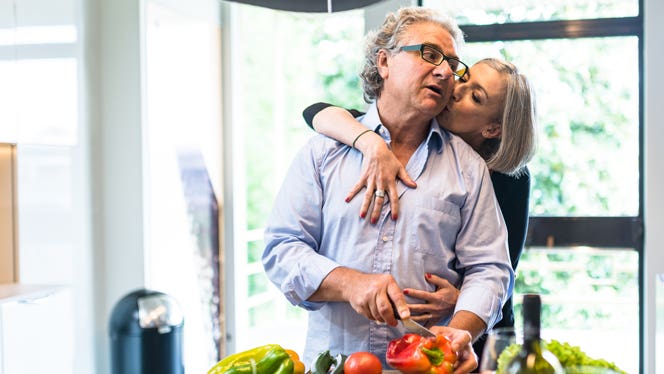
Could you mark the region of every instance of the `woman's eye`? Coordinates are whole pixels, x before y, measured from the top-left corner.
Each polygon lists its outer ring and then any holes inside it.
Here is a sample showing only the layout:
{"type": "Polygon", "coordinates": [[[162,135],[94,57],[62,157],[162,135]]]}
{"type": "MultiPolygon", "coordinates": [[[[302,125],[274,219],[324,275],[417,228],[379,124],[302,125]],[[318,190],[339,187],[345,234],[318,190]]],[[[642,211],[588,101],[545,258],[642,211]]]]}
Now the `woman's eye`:
{"type": "Polygon", "coordinates": [[[481,103],[481,101],[478,95],[477,95],[473,93],[472,96],[472,100],[477,103],[481,103]]]}

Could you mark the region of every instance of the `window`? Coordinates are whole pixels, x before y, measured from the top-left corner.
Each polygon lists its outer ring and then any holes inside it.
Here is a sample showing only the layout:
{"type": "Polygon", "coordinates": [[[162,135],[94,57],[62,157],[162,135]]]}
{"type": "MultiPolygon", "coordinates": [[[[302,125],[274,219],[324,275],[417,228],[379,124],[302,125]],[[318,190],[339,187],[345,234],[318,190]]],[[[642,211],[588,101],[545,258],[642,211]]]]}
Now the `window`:
{"type": "Polygon", "coordinates": [[[527,246],[519,263],[515,293],[517,327],[520,323],[520,294],[537,291],[543,295],[545,338],[556,339],[578,345],[591,356],[608,359],[629,373],[642,371],[640,342],[642,297],[641,279],[643,238],[642,203],[642,137],[640,87],[642,27],[638,2],[634,0],[581,1],[515,1],[505,2],[466,2],[457,7],[435,1],[423,1],[421,5],[440,8],[455,15],[467,37],[468,44],[461,54],[469,65],[484,57],[498,57],[514,62],[530,79],[536,90],[539,128],[538,153],[529,166],[532,178],[531,214],[527,246]],[[620,356],[605,357],[611,349],[608,341],[624,341],[620,356]]]}
{"type": "MultiPolygon", "coordinates": [[[[641,84],[642,28],[640,4],[637,0],[573,1],[469,1],[456,4],[425,0],[419,4],[453,13],[469,40],[461,55],[467,64],[492,55],[515,62],[530,78],[537,91],[539,119],[539,152],[529,166],[533,180],[531,196],[531,217],[527,247],[519,266],[516,292],[517,316],[522,292],[541,292],[546,305],[544,315],[548,337],[575,343],[592,355],[602,357],[606,349],[596,341],[603,341],[607,330],[629,343],[616,364],[629,372],[638,372],[642,361],[640,345],[642,296],[640,275],[643,268],[641,84]]],[[[231,5],[232,96],[232,141],[233,221],[242,224],[233,228],[232,274],[234,314],[235,326],[229,328],[231,350],[240,350],[256,343],[256,330],[268,341],[280,331],[268,328],[277,320],[291,330],[304,332],[305,312],[287,305],[282,295],[264,277],[260,263],[263,227],[274,193],[295,151],[310,134],[300,118],[301,109],[313,101],[328,101],[349,107],[362,107],[357,79],[359,53],[347,53],[361,47],[364,32],[362,13],[304,14],[277,12],[249,6],[231,5]]],[[[301,339],[286,343],[300,350],[301,339]]]]}
{"type": "Polygon", "coordinates": [[[227,308],[229,352],[240,351],[261,344],[276,342],[299,352],[303,352],[307,315],[303,309],[291,306],[266,277],[260,259],[264,248],[263,231],[275,194],[292,159],[305,140],[314,134],[305,124],[301,115],[303,108],[317,101],[329,101],[352,107],[364,106],[358,77],[364,33],[364,14],[363,10],[326,14],[281,12],[247,5],[230,4],[229,28],[231,37],[229,50],[232,97],[228,98],[232,114],[227,128],[230,132],[232,163],[228,166],[233,196],[226,196],[224,201],[233,201],[232,218],[225,218],[235,226],[225,232],[232,232],[233,238],[226,241],[226,298],[234,301],[227,308]]]}
{"type": "Polygon", "coordinates": [[[218,5],[210,2],[211,9],[202,9],[204,2],[190,3],[182,8],[161,0],[145,1],[145,128],[145,151],[144,155],[145,197],[146,284],[151,289],[166,293],[173,297],[184,315],[183,344],[183,362],[186,372],[197,373],[205,372],[218,360],[223,328],[220,317],[219,256],[219,207],[217,202],[221,197],[218,193],[221,165],[220,135],[221,127],[221,35],[218,19],[210,15],[218,14],[218,5]]]}

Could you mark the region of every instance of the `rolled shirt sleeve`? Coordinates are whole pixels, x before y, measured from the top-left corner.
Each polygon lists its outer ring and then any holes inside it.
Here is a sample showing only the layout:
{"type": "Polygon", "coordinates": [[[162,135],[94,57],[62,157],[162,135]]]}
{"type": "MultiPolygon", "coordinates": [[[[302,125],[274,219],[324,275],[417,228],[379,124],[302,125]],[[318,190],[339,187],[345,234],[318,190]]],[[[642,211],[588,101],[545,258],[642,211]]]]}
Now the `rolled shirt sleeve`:
{"type": "Polygon", "coordinates": [[[340,265],[331,259],[319,254],[320,243],[323,227],[322,207],[323,201],[322,188],[318,174],[319,161],[313,151],[324,140],[318,136],[306,145],[295,158],[285,177],[285,181],[295,181],[295,183],[284,183],[275,198],[273,207],[265,233],[266,246],[262,260],[267,275],[280,290],[291,304],[301,306],[309,310],[319,309],[321,304],[306,301],[318,288],[327,274],[340,265]]]}
{"type": "Polygon", "coordinates": [[[463,280],[455,309],[455,312],[462,310],[470,311],[482,318],[489,329],[502,318],[502,307],[512,293],[515,279],[509,256],[506,225],[496,198],[488,169],[483,162],[467,163],[462,172],[464,182],[473,187],[468,189],[468,195],[461,211],[461,226],[457,236],[455,249],[458,260],[457,268],[463,275],[463,280]]]}

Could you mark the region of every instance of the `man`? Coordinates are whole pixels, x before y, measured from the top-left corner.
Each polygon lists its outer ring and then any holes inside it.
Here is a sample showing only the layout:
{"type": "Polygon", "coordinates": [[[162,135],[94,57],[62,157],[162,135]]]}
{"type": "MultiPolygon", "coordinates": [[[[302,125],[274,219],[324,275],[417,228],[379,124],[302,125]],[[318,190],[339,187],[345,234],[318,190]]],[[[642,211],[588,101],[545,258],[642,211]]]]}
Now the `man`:
{"type": "Polygon", "coordinates": [[[462,351],[463,362],[457,370],[470,371],[478,365],[469,342],[500,319],[500,309],[513,287],[514,277],[507,252],[506,232],[484,161],[460,139],[441,129],[433,118],[445,106],[452,92],[455,72],[462,75],[455,49],[464,40],[456,24],[431,10],[420,8],[402,8],[395,14],[388,15],[381,29],[369,36],[362,76],[365,99],[374,101],[360,122],[380,134],[417,182],[417,190],[400,186],[400,211],[398,219],[392,219],[389,204],[385,204],[384,191],[377,191],[375,203],[384,203],[378,223],[372,224],[356,216],[360,201],[341,202],[360,174],[362,156],[357,150],[321,136],[314,137],[300,152],[288,172],[268,223],[263,263],[268,276],[292,303],[310,310],[304,361],[310,360],[317,353],[328,349],[334,353],[373,352],[385,363],[385,352],[389,341],[406,333],[394,317],[393,303],[402,319],[411,316],[403,288],[432,289],[424,277],[433,274],[444,278],[461,289],[454,313],[441,323],[450,327],[433,327],[436,332],[452,336],[457,349],[462,351]]]}

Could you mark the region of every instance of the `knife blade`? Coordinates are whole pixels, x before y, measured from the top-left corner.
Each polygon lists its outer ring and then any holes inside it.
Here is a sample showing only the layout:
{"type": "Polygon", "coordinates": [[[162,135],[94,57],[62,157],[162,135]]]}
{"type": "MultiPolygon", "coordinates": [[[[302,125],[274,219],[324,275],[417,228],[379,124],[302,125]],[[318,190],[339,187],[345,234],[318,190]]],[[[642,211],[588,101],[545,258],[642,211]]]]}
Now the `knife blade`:
{"type": "Polygon", "coordinates": [[[397,309],[393,301],[388,298],[391,304],[395,318],[401,322],[402,326],[407,330],[412,333],[414,333],[424,337],[435,337],[436,335],[431,331],[426,328],[417,322],[410,319],[411,318],[402,319],[398,313],[397,309]]]}
{"type": "Polygon", "coordinates": [[[435,337],[436,335],[431,331],[426,328],[417,322],[412,320],[409,318],[407,319],[400,319],[402,324],[409,332],[414,333],[420,335],[424,337],[435,337]]]}

